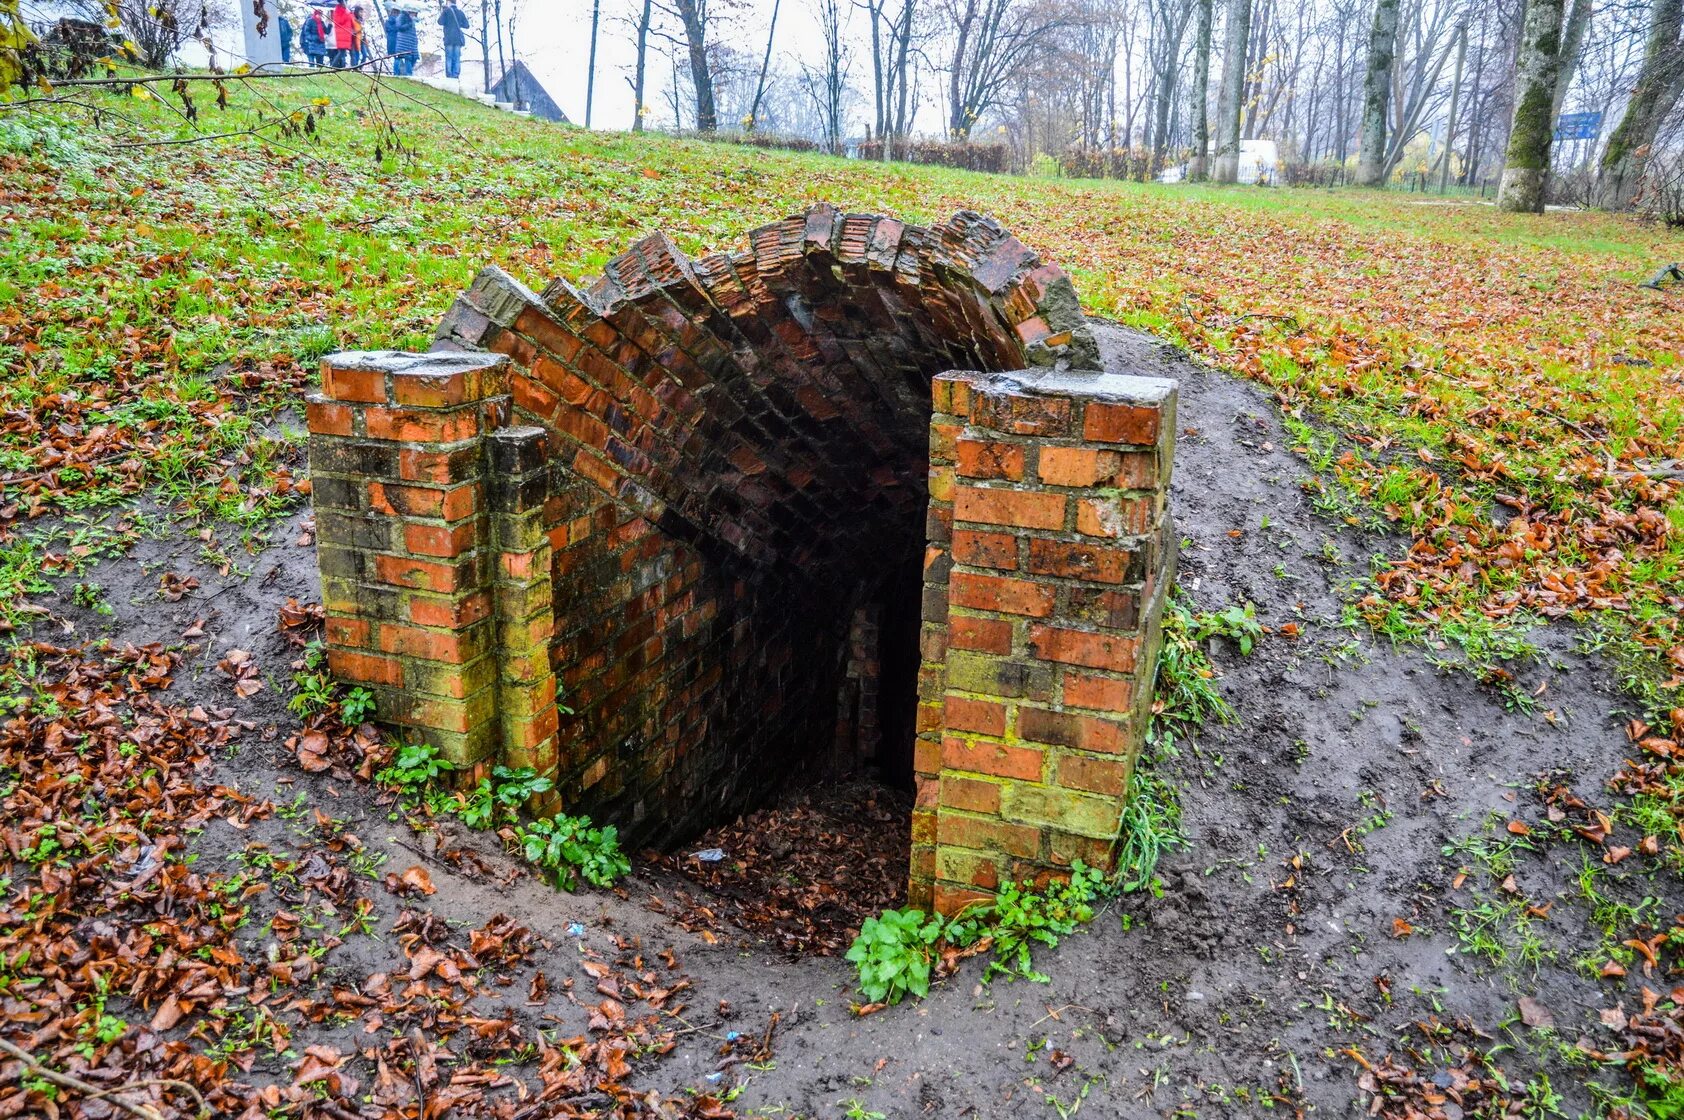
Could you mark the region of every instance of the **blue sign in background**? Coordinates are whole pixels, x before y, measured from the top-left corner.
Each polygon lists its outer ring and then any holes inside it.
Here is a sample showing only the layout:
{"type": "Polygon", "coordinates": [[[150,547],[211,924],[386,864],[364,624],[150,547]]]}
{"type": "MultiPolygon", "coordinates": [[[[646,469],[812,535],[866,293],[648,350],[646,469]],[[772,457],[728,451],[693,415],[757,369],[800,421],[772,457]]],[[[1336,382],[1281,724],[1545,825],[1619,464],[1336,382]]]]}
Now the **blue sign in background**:
{"type": "Polygon", "coordinates": [[[1599,135],[1602,116],[1601,111],[1593,111],[1559,115],[1554,132],[1554,139],[1561,140],[1595,139],[1599,135]]]}

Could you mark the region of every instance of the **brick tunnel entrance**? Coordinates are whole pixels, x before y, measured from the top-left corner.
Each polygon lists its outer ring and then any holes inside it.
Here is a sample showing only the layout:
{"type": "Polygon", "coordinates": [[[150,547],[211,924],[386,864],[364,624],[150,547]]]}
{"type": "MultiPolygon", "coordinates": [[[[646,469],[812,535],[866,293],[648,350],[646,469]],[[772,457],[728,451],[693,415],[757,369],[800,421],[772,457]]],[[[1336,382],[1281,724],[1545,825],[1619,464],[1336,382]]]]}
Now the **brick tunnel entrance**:
{"type": "Polygon", "coordinates": [[[912,900],[949,910],[1006,876],[1108,858],[1142,725],[1169,565],[1165,503],[1173,437],[1173,383],[1104,373],[1069,280],[987,219],[966,212],[931,228],[821,206],[751,233],[747,250],[690,260],[660,234],[639,241],[584,292],[558,279],[537,295],[498,269],[486,269],[446,316],[432,354],[350,353],[330,356],[310,407],[311,467],[331,665],[339,676],[375,690],[382,720],[442,746],[471,778],[498,762],[554,774],[559,805],[620,824],[632,844],[670,844],[754,805],[795,772],[875,770],[915,790],[912,900]]]}

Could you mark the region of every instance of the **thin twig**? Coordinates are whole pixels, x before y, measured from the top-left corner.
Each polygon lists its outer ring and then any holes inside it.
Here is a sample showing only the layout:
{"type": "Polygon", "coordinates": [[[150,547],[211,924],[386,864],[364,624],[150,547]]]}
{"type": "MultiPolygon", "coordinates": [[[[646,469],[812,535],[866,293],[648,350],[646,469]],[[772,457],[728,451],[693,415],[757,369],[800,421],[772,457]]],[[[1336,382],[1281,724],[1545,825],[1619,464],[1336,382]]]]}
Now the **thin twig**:
{"type": "Polygon", "coordinates": [[[133,1103],[117,1095],[147,1085],[159,1085],[180,1088],[189,1092],[198,1102],[200,1116],[209,1112],[203,1098],[195,1088],[185,1082],[163,1079],[149,1079],[130,1083],[111,1089],[102,1089],[97,1085],[47,1067],[29,1053],[8,1040],[0,1039],[0,1048],[22,1062],[35,1074],[59,1086],[75,1090],[92,1099],[109,1098],[113,1104],[144,1120],[163,1120],[162,1115],[150,1106],[133,1103]]]}

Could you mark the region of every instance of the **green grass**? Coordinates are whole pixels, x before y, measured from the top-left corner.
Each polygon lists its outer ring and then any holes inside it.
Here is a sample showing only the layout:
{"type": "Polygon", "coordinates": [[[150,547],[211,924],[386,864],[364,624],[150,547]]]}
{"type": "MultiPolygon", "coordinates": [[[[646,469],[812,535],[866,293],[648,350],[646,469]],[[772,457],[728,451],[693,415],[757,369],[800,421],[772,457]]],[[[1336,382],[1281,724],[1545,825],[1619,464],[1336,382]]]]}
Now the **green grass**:
{"type": "MultiPolygon", "coordinates": [[[[1678,486],[1642,486],[1606,472],[1678,453],[1684,422],[1680,296],[1635,287],[1678,247],[1665,231],[1601,214],[1508,215],[1471,202],[1442,205],[1411,194],[1020,179],[569,128],[518,119],[407,82],[377,95],[417,157],[375,156],[374,95],[365,78],[337,73],[286,85],[287,104],[321,103],[313,137],[268,149],[249,141],[120,150],[35,117],[0,128],[0,149],[10,193],[0,206],[11,236],[0,247],[0,358],[20,372],[0,386],[0,408],[33,410],[43,426],[0,435],[6,497],[46,508],[114,504],[150,486],[188,518],[233,529],[250,549],[292,491],[276,484],[279,447],[258,426],[297,396],[321,354],[333,348],[423,348],[443,310],[483,264],[497,263],[527,282],[588,279],[637,236],[660,227],[691,253],[737,245],[747,229],[818,200],[930,222],[965,207],[988,212],[1072,274],[1090,310],[1151,331],[1266,384],[1286,405],[1299,444],[1325,475],[1316,502],[1330,515],[1404,533],[1415,547],[1386,561],[1359,613],[1373,624],[1475,648],[1531,611],[1568,611],[1598,621],[1653,712],[1677,702],[1668,652],[1684,647],[1666,589],[1684,576],[1684,506],[1678,486]],[[17,482],[45,460],[47,424],[86,415],[90,405],[141,430],[109,460],[59,466],[49,487],[17,482]]],[[[125,99],[121,110],[151,135],[181,138],[180,118],[153,102],[125,99]]],[[[207,129],[254,122],[253,97],[236,87],[230,114],[204,108],[207,129]]]]}

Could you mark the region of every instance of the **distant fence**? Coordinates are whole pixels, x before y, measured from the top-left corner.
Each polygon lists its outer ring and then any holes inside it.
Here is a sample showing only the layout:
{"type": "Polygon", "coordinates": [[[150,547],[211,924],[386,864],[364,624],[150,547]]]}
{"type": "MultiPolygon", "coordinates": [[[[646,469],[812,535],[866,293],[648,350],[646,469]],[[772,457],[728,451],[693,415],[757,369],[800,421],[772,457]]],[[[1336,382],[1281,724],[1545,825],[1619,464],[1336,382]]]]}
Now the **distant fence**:
{"type": "Polygon", "coordinates": [[[1153,179],[1164,164],[1164,158],[1143,147],[1119,148],[1101,148],[1078,146],[1065,149],[1054,156],[1060,175],[1069,178],[1084,178],[1107,179],[1143,182],[1153,179]]]}

